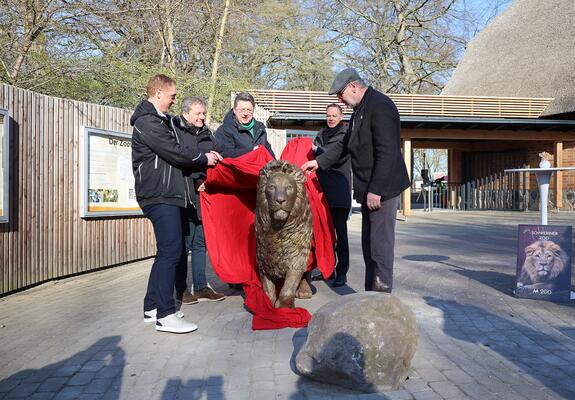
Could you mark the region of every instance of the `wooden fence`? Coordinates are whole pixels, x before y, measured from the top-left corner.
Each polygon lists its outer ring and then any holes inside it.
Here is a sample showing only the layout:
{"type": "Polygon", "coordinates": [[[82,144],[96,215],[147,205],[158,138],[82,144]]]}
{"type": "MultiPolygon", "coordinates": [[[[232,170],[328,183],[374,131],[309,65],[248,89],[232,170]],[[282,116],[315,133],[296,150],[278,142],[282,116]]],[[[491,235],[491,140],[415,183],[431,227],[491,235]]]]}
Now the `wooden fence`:
{"type": "Polygon", "coordinates": [[[10,206],[8,223],[0,223],[0,294],[6,293],[52,279],[152,256],[155,252],[155,241],[151,224],[143,216],[88,219],[80,219],[80,125],[123,132],[131,132],[129,125],[130,111],[104,106],[56,98],[2,84],[0,88],[0,107],[8,110],[10,114],[10,146],[7,152],[10,158],[10,175],[9,194],[10,206]]]}

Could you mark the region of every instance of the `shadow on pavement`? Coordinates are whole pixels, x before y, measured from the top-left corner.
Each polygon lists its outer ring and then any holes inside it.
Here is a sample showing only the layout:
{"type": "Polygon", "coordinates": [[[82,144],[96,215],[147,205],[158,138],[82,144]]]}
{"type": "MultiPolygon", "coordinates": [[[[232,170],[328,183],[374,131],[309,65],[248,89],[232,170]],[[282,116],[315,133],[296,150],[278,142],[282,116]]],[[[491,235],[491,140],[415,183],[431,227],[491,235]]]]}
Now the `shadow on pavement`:
{"type": "Polygon", "coordinates": [[[515,276],[496,271],[474,270],[466,268],[447,262],[451,258],[443,255],[419,254],[416,255],[407,255],[402,258],[406,260],[420,262],[435,262],[452,268],[451,270],[470,279],[474,280],[510,296],[514,296],[513,291],[516,281],[515,276]]]}
{"type": "MultiPolygon", "coordinates": [[[[336,287],[332,286],[334,279],[324,279],[321,275],[312,275],[312,282],[322,282],[331,290],[337,294],[342,296],[350,294],[357,293],[354,289],[350,287],[347,282],[344,286],[336,287]]],[[[313,286],[312,290],[316,288],[313,286]]],[[[313,293],[315,294],[315,290],[313,293]]]]}
{"type": "Polygon", "coordinates": [[[54,395],[60,398],[77,398],[83,395],[101,396],[106,394],[106,399],[119,399],[122,380],[122,373],[126,363],[124,350],[118,345],[122,336],[110,336],[99,340],[88,348],[62,361],[48,365],[39,369],[29,369],[23,370],[5,379],[0,382],[0,396],[27,398],[45,397],[49,398],[54,395]]]}
{"type": "MultiPolygon", "coordinates": [[[[290,366],[293,372],[299,376],[297,383],[297,392],[290,395],[289,400],[300,400],[329,397],[332,398],[338,398],[338,396],[349,397],[356,397],[358,394],[373,393],[370,398],[381,400],[391,399],[387,396],[376,392],[376,388],[370,383],[366,381],[362,381],[363,391],[359,391],[359,384],[352,389],[348,386],[341,386],[330,383],[319,382],[300,375],[298,371],[296,365],[296,357],[306,342],[308,333],[306,328],[302,328],[295,332],[292,341],[294,348],[290,361],[290,366]]],[[[332,349],[326,356],[329,357],[333,356],[333,349],[339,347],[343,344],[348,348],[350,354],[359,354],[363,355],[361,344],[353,337],[347,334],[342,333],[338,333],[329,339],[329,341],[321,351],[319,356],[320,360],[324,349],[332,349]]],[[[323,371],[326,380],[334,380],[333,371],[323,371]]],[[[362,369],[365,367],[364,363],[364,359],[361,357],[353,362],[362,369]]],[[[342,365],[349,362],[345,356],[338,362],[342,365]]],[[[348,385],[352,384],[349,378],[341,376],[341,380],[346,380],[348,385]]],[[[314,366],[311,368],[317,372],[317,361],[312,360],[314,366]]],[[[356,377],[356,379],[361,379],[361,377],[356,377]]]]}
{"type": "Polygon", "coordinates": [[[493,271],[477,271],[462,269],[453,271],[468,278],[479,282],[487,286],[491,287],[508,296],[514,297],[514,290],[516,283],[516,277],[514,276],[499,272],[493,271]]]}
{"type": "Polygon", "coordinates": [[[198,400],[202,399],[209,400],[224,400],[225,398],[223,390],[223,385],[224,381],[223,377],[218,375],[219,376],[211,376],[205,379],[191,379],[184,381],[176,378],[168,379],[164,388],[161,399],[164,400],[171,400],[175,398],[190,400],[198,400]]]}
{"type": "Polygon", "coordinates": [[[294,348],[290,360],[290,367],[292,371],[296,374],[298,374],[295,361],[297,355],[305,343],[307,339],[307,328],[302,328],[297,330],[294,334],[292,338],[292,343],[294,348]]]}
{"type": "Polygon", "coordinates": [[[575,327],[564,327],[560,328],[560,331],[567,336],[575,340],[575,327]]]}
{"type": "MultiPolygon", "coordinates": [[[[571,354],[575,346],[575,342],[570,346],[557,342],[555,338],[547,334],[520,323],[504,318],[471,304],[462,304],[452,301],[446,301],[432,297],[425,297],[425,303],[442,311],[444,316],[443,321],[443,331],[453,338],[487,348],[497,353],[516,365],[521,372],[529,375],[534,380],[539,382],[550,390],[567,399],[575,399],[575,385],[572,380],[575,375],[575,369],[571,368],[570,362],[558,355],[571,354]],[[480,327],[472,324],[471,321],[478,321],[484,325],[480,327]]],[[[531,385],[527,390],[531,390],[530,398],[540,398],[545,394],[532,392],[537,389],[531,385]]],[[[502,371],[493,371],[496,376],[501,377],[502,371]]],[[[520,393],[527,397],[529,393],[520,393]]]]}

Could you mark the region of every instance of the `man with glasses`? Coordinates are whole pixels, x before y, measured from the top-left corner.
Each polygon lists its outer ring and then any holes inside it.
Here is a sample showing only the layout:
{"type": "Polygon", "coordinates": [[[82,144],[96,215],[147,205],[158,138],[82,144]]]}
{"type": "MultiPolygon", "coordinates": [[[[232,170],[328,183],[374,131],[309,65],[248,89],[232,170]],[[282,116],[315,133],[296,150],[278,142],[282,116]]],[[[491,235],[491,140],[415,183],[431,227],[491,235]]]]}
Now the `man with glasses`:
{"type": "MultiPolygon", "coordinates": [[[[347,222],[351,207],[351,165],[348,154],[333,165],[329,170],[317,170],[317,176],[329,206],[336,234],[336,246],[337,262],[335,270],[335,278],[332,284],[333,288],[345,285],[347,281],[347,273],[349,266],[349,251],[347,227],[347,222]]],[[[343,110],[337,103],[327,105],[326,112],[326,126],[319,131],[314,141],[313,149],[316,156],[327,151],[344,138],[348,126],[343,122],[343,110]]]]}
{"type": "Polygon", "coordinates": [[[400,141],[400,125],[399,114],[395,105],[389,97],[367,85],[353,68],[346,68],[336,76],[328,94],[337,94],[339,100],[354,110],[350,120],[349,128],[343,139],[327,151],[316,158],[303,164],[301,168],[305,171],[326,170],[349,154],[352,162],[354,198],[361,204],[362,218],[362,251],[366,266],[365,289],[390,293],[392,289],[396,214],[401,193],[410,186],[407,170],[401,154],[400,141]]]}
{"type": "MultiPolygon", "coordinates": [[[[274,153],[267,139],[267,133],[264,124],[252,117],[255,109],[255,101],[252,95],[246,92],[239,92],[234,99],[234,106],[225,116],[222,124],[217,130],[215,136],[215,149],[225,158],[229,157],[236,158],[256,149],[260,146],[264,146],[275,159],[274,153]]],[[[229,283],[230,288],[238,290],[242,290],[242,285],[235,283],[229,283]]]]}
{"type": "Polygon", "coordinates": [[[253,117],[255,106],[255,101],[252,95],[246,92],[242,92],[237,94],[234,100],[234,107],[225,115],[222,125],[216,130],[216,148],[224,158],[229,157],[235,158],[254,150],[263,145],[270,153],[275,158],[272,148],[267,139],[267,133],[264,124],[256,120],[253,117]]]}

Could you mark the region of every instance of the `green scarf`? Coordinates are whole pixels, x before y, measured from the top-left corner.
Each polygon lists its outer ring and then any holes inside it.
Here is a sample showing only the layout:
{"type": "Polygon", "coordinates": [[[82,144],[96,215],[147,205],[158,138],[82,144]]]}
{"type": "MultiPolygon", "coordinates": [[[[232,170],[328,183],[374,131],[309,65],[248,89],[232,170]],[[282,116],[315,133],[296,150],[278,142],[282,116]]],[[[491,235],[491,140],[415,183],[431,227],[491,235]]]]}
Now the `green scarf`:
{"type": "Polygon", "coordinates": [[[249,124],[245,125],[242,123],[240,123],[244,129],[248,130],[252,136],[253,138],[254,134],[254,128],[255,120],[253,117],[249,124]]]}

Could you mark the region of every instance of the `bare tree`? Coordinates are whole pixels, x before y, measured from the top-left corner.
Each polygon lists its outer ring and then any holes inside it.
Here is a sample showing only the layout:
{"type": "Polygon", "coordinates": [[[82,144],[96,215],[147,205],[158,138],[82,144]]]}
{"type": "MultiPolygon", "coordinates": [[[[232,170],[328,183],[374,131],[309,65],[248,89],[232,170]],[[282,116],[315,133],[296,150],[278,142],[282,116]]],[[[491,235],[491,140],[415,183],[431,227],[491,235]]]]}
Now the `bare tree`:
{"type": "Polygon", "coordinates": [[[325,27],[346,41],[342,43],[341,54],[341,63],[357,65],[377,87],[385,91],[400,93],[415,93],[438,92],[445,82],[448,75],[455,66],[458,54],[466,43],[463,33],[453,28],[458,24],[470,22],[469,14],[457,4],[457,0],[390,0],[386,1],[372,0],[333,0],[319,2],[323,4],[325,27]]]}
{"type": "MultiPolygon", "coordinates": [[[[230,91],[251,88],[326,90],[333,78],[334,66],[351,65],[358,67],[375,86],[387,92],[437,92],[446,80],[462,51],[465,41],[478,23],[466,13],[465,0],[176,0],[0,0],[0,80],[53,95],[126,107],[134,106],[142,96],[146,80],[151,74],[162,72],[177,78],[180,93],[209,97],[210,117],[218,118],[228,110],[230,91]]],[[[494,6],[510,0],[484,0],[494,6]]]]}
{"type": "MultiPolygon", "coordinates": [[[[224,38],[225,31],[227,19],[231,3],[231,0],[226,0],[220,26],[219,32],[216,43],[216,47],[214,53],[210,83],[210,90],[208,100],[208,105],[212,104],[215,97],[217,77],[218,75],[219,59],[221,51],[224,38]]],[[[209,108],[206,116],[206,120],[209,124],[211,115],[210,109],[209,108]]]]}
{"type": "Polygon", "coordinates": [[[5,0],[0,3],[0,58],[1,64],[0,77],[11,84],[18,85],[31,88],[56,75],[62,75],[63,71],[52,68],[44,62],[47,58],[51,58],[54,65],[60,63],[62,57],[71,57],[90,51],[91,47],[88,43],[74,39],[78,31],[76,24],[83,14],[77,10],[77,0],[64,1],[56,0],[5,0]]]}
{"type": "Polygon", "coordinates": [[[447,173],[447,150],[443,149],[414,149],[413,154],[413,171],[415,180],[422,178],[421,173],[422,169],[427,169],[430,175],[430,179],[433,179],[433,173],[439,172],[443,172],[447,173]]]}

